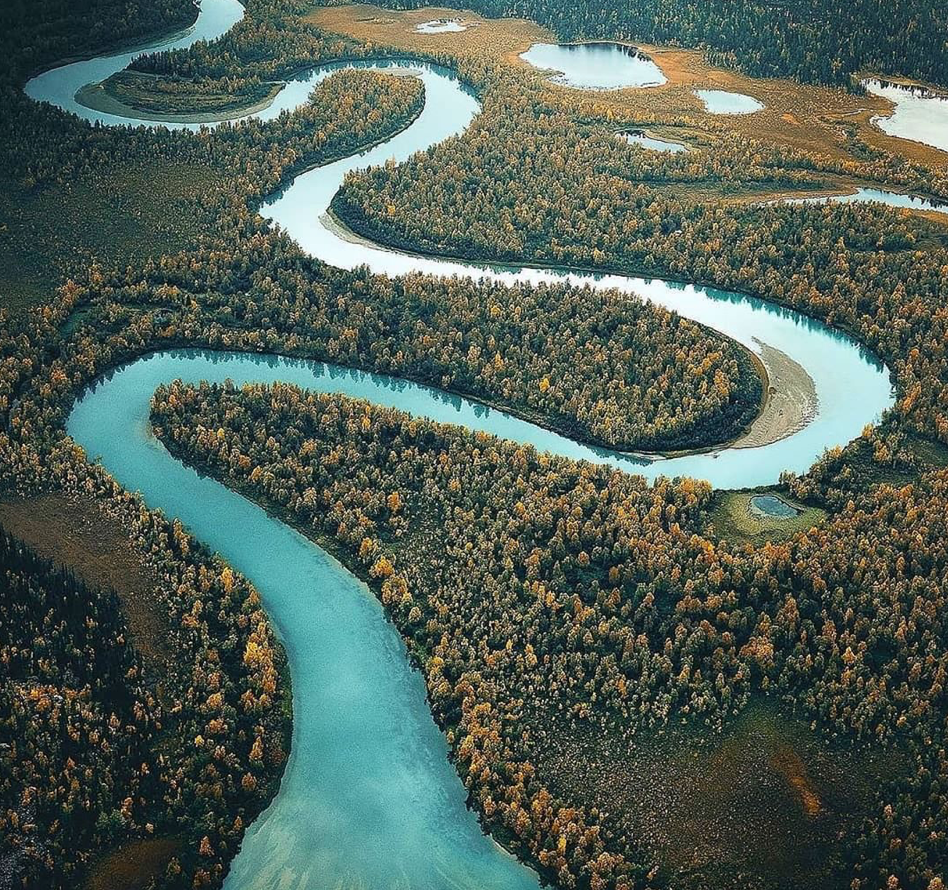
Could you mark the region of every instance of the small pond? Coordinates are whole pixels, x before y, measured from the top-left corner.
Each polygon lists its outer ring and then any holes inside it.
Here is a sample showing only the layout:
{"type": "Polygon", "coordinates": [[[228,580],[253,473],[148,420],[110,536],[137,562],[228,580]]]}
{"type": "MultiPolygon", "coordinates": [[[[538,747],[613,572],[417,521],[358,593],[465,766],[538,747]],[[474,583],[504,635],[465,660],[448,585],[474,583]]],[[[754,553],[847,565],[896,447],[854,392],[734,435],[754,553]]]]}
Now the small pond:
{"type": "Polygon", "coordinates": [[[651,136],[645,133],[637,132],[639,133],[626,133],[620,134],[629,144],[638,145],[646,149],[656,151],[676,154],[690,151],[690,147],[682,143],[666,140],[651,136]]]}
{"type": "Polygon", "coordinates": [[[753,510],[773,518],[791,518],[797,516],[799,512],[797,509],[775,495],[757,495],[751,498],[750,503],[753,510]]]}
{"type": "Polygon", "coordinates": [[[650,87],[662,85],[666,82],[665,76],[653,60],[631,47],[617,43],[598,42],[574,44],[557,44],[536,43],[519,56],[534,67],[559,72],[551,80],[556,83],[582,89],[618,89],[628,87],[650,87]]]}
{"type": "Polygon", "coordinates": [[[457,18],[449,19],[442,18],[424,22],[416,26],[414,30],[418,33],[425,34],[457,33],[467,30],[467,25],[461,20],[457,18]]]}
{"type": "Polygon", "coordinates": [[[862,82],[868,93],[886,98],[895,103],[895,110],[889,117],[875,117],[872,122],[886,134],[918,142],[948,151],[948,95],[941,95],[923,87],[901,84],[873,78],[862,82]]]}
{"type": "Polygon", "coordinates": [[[752,97],[744,94],[722,90],[706,89],[698,89],[693,92],[704,104],[707,112],[711,114],[729,115],[752,114],[765,108],[764,104],[752,97]]]}

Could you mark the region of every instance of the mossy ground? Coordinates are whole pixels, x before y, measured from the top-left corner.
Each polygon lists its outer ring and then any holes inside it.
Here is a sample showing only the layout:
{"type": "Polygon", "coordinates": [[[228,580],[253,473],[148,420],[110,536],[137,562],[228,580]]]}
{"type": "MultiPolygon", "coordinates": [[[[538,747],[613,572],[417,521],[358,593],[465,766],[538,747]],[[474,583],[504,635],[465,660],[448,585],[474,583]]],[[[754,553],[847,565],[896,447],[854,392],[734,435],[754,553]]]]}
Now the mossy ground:
{"type": "Polygon", "coordinates": [[[890,775],[897,758],[886,750],[827,743],[802,720],[786,716],[773,700],[763,699],[752,704],[720,734],[695,721],[624,739],[617,734],[551,732],[554,743],[542,753],[537,771],[557,794],[599,810],[609,827],[637,838],[661,869],[656,885],[689,890],[712,886],[719,890],[786,890],[803,887],[835,888],[842,837],[859,826],[860,818],[876,806],[875,787],[883,775],[890,775]]]}
{"type": "Polygon", "coordinates": [[[157,581],[153,571],[146,565],[121,526],[93,501],[52,493],[28,498],[4,497],[0,502],[0,526],[27,544],[42,556],[70,570],[89,585],[116,590],[134,643],[148,665],[160,667],[168,652],[166,630],[167,617],[156,601],[154,592],[157,581]]]}
{"type": "Polygon", "coordinates": [[[93,866],[85,885],[85,890],[145,890],[155,878],[163,873],[172,857],[181,849],[181,840],[171,837],[156,837],[133,840],[120,846],[96,862],[93,866]]]}

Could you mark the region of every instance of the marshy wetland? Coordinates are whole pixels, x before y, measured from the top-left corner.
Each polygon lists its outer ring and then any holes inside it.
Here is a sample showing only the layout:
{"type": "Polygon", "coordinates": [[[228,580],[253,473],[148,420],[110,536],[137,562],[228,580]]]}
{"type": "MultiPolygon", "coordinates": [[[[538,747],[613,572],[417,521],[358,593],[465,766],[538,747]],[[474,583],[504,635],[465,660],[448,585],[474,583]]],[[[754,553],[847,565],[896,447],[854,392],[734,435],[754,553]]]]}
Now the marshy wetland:
{"type": "Polygon", "coordinates": [[[890,779],[906,766],[898,758],[867,745],[855,750],[847,746],[828,746],[802,722],[783,715],[776,703],[765,699],[751,704],[721,734],[708,734],[691,725],[677,725],[623,739],[619,731],[555,741],[548,769],[557,779],[557,792],[581,797],[598,808],[617,829],[633,833],[676,878],[680,888],[722,887],[732,890],[753,885],[788,889],[803,886],[834,886],[840,839],[857,831],[872,805],[876,783],[890,779]]]}

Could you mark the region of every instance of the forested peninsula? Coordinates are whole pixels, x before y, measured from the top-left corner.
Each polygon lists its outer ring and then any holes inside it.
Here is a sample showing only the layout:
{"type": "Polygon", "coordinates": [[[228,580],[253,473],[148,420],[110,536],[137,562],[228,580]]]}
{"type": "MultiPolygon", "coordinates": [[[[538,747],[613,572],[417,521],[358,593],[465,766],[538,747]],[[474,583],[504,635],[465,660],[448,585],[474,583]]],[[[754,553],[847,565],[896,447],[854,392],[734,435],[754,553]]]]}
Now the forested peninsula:
{"type": "MultiPolygon", "coordinates": [[[[789,205],[781,199],[872,187],[948,200],[948,166],[942,153],[879,135],[862,106],[857,76],[868,71],[948,84],[944,11],[929,0],[776,6],[756,3],[481,4],[468,32],[419,36],[413,19],[445,12],[320,8],[302,0],[247,0],[243,18],[218,40],[144,55],[102,87],[129,108],[161,113],[234,111],[268,101],[294,73],[327,63],[405,58],[447,66],[477,98],[480,112],[466,131],[403,162],[352,174],[332,204],[337,226],[410,254],[659,277],[745,293],[849,335],[892,370],[894,406],[855,439],[761,492],[719,492],[702,480],[639,476],[342,396],[288,386],[163,383],[152,400],[153,444],[245,495],[337,557],[378,599],[417,668],[471,808],[484,829],[554,886],[587,890],[748,889],[943,890],[948,857],[948,630],[944,622],[948,589],[948,226],[938,215],[863,204],[789,205]],[[795,98],[795,111],[762,111],[756,125],[704,114],[687,84],[656,92],[582,93],[551,84],[518,57],[544,30],[499,15],[527,16],[562,38],[612,38],[700,48],[709,84],[740,69],[795,98]],[[671,156],[628,144],[622,133],[650,127],[691,149],[671,156]],[[796,515],[789,526],[750,511],[763,493],[796,515]],[[761,530],[746,535],[721,507],[730,497],[761,530]],[[769,125],[805,131],[792,141],[766,138],[769,125]]],[[[417,78],[353,69],[332,74],[293,112],[196,131],[95,126],[27,97],[22,86],[38,71],[191,25],[191,2],[17,0],[0,11],[0,329],[0,887],[221,888],[253,822],[277,796],[292,746],[293,694],[286,653],[255,585],[84,451],[65,429],[78,398],[142,357],[182,348],[292,357],[435,387],[447,399],[467,397],[592,446],[647,452],[720,449],[742,434],[772,393],[755,355],[711,328],[613,290],[345,270],[315,259],[257,211],[301,173],[382,144],[420,119],[427,97],[417,78]]]]}

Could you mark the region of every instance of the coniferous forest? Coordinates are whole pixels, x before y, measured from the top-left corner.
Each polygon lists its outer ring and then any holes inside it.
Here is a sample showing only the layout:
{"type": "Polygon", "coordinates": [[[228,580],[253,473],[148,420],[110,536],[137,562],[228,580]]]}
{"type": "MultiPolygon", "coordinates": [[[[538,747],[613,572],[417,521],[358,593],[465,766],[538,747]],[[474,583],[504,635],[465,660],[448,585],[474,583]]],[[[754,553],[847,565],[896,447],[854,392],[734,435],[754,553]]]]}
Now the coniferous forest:
{"type": "Polygon", "coordinates": [[[552,886],[569,890],[791,890],[943,890],[948,879],[948,528],[948,154],[939,148],[939,88],[948,85],[948,11],[932,0],[808,2],[478,3],[455,10],[389,2],[372,8],[296,0],[12,1],[0,13],[0,889],[381,886],[552,886]],[[519,58],[535,42],[592,41],[644,44],[668,81],[659,87],[605,90],[564,87],[519,58]],[[301,677],[314,648],[308,624],[336,613],[368,624],[354,629],[387,720],[354,737],[344,695],[361,682],[347,660],[301,677]],[[867,75],[914,83],[931,129],[895,136],[881,125],[898,106],[863,89],[867,75]],[[135,60],[55,91],[36,75],[148,44],[135,60]],[[756,96],[763,108],[750,115],[712,115],[693,93],[706,87],[756,96]],[[281,573],[312,557],[325,573],[280,589],[251,556],[272,550],[281,573]],[[169,50],[214,14],[234,17],[217,35],[169,50]],[[359,827],[380,800],[393,800],[393,825],[359,827]],[[630,132],[681,144],[676,154],[629,142],[630,132]],[[383,780],[358,762],[391,751],[383,780]],[[882,201],[795,203],[856,193],[882,201]]]}

